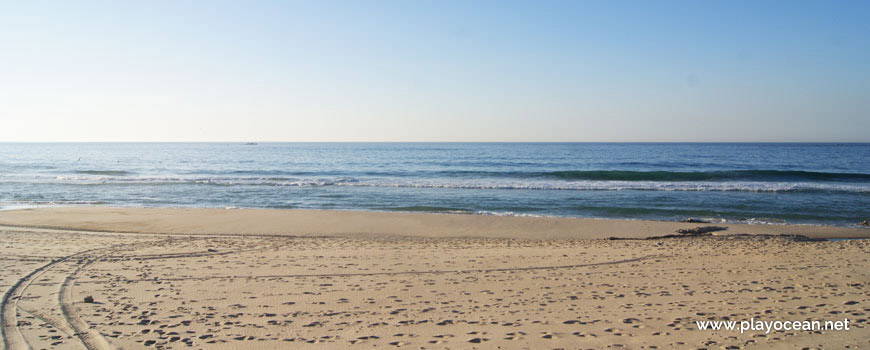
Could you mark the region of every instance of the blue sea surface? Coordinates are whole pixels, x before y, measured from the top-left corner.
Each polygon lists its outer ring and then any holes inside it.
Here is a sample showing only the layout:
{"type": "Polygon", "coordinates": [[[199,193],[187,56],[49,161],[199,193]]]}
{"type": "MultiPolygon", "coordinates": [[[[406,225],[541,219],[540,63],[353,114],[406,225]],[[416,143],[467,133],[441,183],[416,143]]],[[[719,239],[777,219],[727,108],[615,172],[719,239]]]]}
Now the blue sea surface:
{"type": "Polygon", "coordinates": [[[7,208],[54,205],[98,205],[155,207],[284,208],[443,212],[494,215],[520,215],[675,220],[691,217],[732,222],[797,223],[849,226],[870,218],[870,144],[764,143],[261,143],[254,145],[235,143],[0,143],[0,206],[7,208]]]}

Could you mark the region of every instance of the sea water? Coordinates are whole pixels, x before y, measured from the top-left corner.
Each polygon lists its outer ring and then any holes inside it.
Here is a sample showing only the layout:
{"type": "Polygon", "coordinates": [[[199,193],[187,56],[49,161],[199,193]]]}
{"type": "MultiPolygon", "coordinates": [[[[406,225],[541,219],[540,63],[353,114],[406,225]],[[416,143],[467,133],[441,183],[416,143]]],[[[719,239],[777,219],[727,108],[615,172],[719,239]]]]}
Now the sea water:
{"type": "Polygon", "coordinates": [[[0,206],[7,208],[62,205],[89,205],[157,207],[275,208],[442,212],[490,215],[517,215],[676,220],[692,217],[727,222],[799,223],[849,226],[870,218],[870,144],[764,143],[260,143],[255,145],[239,143],[0,143],[0,206]]]}

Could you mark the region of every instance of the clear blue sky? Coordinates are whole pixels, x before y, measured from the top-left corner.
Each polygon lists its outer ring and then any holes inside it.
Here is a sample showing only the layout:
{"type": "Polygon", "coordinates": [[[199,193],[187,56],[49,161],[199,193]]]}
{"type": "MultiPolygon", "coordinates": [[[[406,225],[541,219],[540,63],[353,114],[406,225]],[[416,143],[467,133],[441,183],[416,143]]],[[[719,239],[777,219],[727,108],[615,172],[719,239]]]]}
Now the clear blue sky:
{"type": "Polygon", "coordinates": [[[669,2],[645,1],[297,1],[9,1],[0,5],[0,141],[838,141],[870,142],[870,1],[691,1],[669,2]]]}

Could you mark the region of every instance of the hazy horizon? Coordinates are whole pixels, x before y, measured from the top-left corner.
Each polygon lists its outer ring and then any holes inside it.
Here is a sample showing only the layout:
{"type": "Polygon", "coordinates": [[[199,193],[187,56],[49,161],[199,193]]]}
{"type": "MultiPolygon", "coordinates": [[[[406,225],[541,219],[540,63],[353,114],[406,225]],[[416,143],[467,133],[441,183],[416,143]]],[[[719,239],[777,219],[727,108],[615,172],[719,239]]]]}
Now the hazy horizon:
{"type": "Polygon", "coordinates": [[[510,144],[570,144],[574,143],[579,144],[866,144],[870,143],[865,141],[747,141],[424,141],[303,141],[235,141],[217,140],[215,141],[0,141],[0,144],[66,144],[107,143],[105,144],[142,143],[146,144],[153,143],[178,143],[182,144],[189,143],[240,144],[252,143],[257,144],[285,143],[314,144],[321,143],[325,144],[358,143],[370,143],[374,144],[381,143],[418,143],[423,144],[430,143],[437,144],[441,143],[446,144],[454,143],[459,144],[468,143],[497,144],[501,143],[510,144]]]}
{"type": "Polygon", "coordinates": [[[864,2],[615,2],[457,2],[339,1],[175,2],[121,3],[96,1],[83,3],[47,2],[0,3],[0,142],[824,142],[845,143],[870,141],[870,23],[870,3],[864,2]]]}

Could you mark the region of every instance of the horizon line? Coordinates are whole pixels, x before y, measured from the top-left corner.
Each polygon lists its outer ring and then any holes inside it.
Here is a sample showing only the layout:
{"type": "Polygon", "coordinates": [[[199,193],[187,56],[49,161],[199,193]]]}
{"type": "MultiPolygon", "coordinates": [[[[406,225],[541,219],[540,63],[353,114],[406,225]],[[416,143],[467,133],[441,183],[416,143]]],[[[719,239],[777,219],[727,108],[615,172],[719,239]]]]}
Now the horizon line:
{"type": "Polygon", "coordinates": [[[634,144],[712,144],[721,143],[744,144],[760,143],[767,144],[863,144],[870,143],[870,141],[0,141],[0,144],[40,144],[63,143],[139,143],[198,143],[205,144],[209,143],[224,144],[275,143],[343,143],[349,144],[354,143],[442,143],[446,144],[451,143],[457,144],[462,143],[497,144],[501,143],[528,144],[546,144],[573,143],[598,144],[611,143],[634,144]]]}

